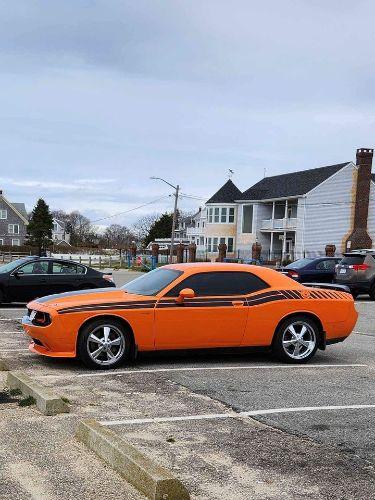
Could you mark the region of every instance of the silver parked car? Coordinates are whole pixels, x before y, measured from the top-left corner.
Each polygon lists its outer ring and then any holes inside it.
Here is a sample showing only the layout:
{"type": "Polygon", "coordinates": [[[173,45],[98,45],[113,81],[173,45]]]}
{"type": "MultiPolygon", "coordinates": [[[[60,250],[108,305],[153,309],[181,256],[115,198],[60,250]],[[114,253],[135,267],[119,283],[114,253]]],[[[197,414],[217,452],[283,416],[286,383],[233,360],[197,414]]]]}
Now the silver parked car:
{"type": "Polygon", "coordinates": [[[343,258],[336,267],[335,278],[335,283],[345,285],[349,287],[352,294],[355,297],[360,294],[368,294],[372,300],[375,300],[375,250],[358,250],[343,254],[343,258]]]}

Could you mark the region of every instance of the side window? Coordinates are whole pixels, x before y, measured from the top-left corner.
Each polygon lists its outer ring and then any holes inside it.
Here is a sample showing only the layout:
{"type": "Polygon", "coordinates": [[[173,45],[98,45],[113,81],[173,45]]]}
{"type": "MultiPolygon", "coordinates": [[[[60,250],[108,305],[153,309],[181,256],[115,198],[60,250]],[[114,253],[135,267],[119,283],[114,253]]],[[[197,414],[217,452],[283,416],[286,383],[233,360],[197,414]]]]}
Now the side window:
{"type": "Polygon", "coordinates": [[[335,260],[325,260],[320,262],[316,265],[316,269],[319,270],[332,270],[335,268],[336,262],[335,260]]]}
{"type": "Polygon", "coordinates": [[[187,288],[192,288],[195,292],[196,296],[218,296],[245,295],[268,288],[269,285],[253,274],[246,272],[232,272],[212,272],[195,274],[185,279],[166,294],[166,296],[177,297],[182,289],[187,288]]]}
{"type": "Polygon", "coordinates": [[[25,274],[47,274],[48,272],[49,262],[47,261],[36,261],[29,263],[22,266],[22,267],[18,268],[18,270],[23,272],[25,274]]]}
{"type": "MultiPolygon", "coordinates": [[[[62,262],[53,262],[53,271],[52,269],[53,274],[77,274],[77,267],[81,268],[83,266],[76,266],[78,265],[74,263],[62,262]]],[[[82,273],[78,271],[79,274],[83,274],[82,273]]]]}

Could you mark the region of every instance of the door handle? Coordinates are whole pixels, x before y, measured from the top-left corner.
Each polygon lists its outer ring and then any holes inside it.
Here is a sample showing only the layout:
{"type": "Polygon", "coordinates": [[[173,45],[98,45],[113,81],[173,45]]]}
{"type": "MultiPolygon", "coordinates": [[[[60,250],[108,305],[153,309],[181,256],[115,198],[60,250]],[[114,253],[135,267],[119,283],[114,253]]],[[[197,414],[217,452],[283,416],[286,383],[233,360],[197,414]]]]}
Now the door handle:
{"type": "Polygon", "coordinates": [[[244,301],[232,301],[232,305],[235,307],[240,307],[244,306],[244,301]]]}

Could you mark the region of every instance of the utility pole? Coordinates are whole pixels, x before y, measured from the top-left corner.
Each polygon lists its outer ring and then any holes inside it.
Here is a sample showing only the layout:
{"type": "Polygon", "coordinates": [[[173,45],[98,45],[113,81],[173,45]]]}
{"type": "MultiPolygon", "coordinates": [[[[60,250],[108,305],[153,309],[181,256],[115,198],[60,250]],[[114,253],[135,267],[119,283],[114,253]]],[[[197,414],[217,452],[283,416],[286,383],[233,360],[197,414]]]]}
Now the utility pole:
{"type": "Polygon", "coordinates": [[[174,244],[175,234],[174,236],[176,225],[177,217],[178,203],[178,199],[180,187],[179,185],[175,186],[164,179],[163,178],[155,177],[150,177],[151,179],[156,180],[160,180],[165,183],[172,187],[175,191],[175,195],[174,193],[175,199],[173,216],[172,223],[171,245],[170,251],[170,255],[169,259],[170,263],[173,263],[174,244]]]}
{"type": "Polygon", "coordinates": [[[178,184],[176,187],[175,195],[175,200],[173,216],[172,223],[171,247],[170,252],[170,263],[173,263],[174,243],[175,236],[175,232],[177,217],[177,210],[178,200],[179,190],[180,188],[178,184]]]}

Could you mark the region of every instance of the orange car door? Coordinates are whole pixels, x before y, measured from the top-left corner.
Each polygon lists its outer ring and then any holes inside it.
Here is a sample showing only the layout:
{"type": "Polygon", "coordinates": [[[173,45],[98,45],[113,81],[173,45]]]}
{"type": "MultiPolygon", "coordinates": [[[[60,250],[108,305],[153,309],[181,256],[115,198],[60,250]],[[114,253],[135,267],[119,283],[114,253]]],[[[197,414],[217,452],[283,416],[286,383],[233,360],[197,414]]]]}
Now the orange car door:
{"type": "Polygon", "coordinates": [[[246,298],[252,275],[246,272],[217,271],[213,272],[197,273],[189,276],[164,295],[157,303],[155,311],[155,349],[168,349],[235,346],[240,346],[245,331],[248,313],[246,298]],[[191,299],[185,299],[181,306],[176,301],[180,291],[185,288],[194,289],[195,297],[191,299]]]}

